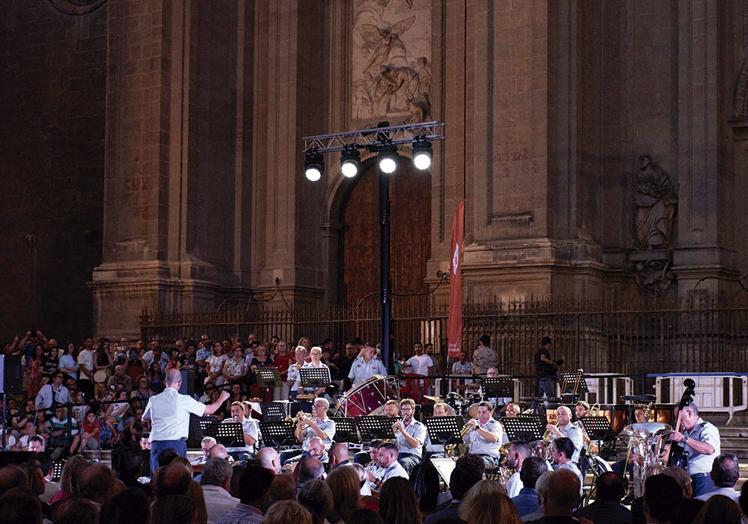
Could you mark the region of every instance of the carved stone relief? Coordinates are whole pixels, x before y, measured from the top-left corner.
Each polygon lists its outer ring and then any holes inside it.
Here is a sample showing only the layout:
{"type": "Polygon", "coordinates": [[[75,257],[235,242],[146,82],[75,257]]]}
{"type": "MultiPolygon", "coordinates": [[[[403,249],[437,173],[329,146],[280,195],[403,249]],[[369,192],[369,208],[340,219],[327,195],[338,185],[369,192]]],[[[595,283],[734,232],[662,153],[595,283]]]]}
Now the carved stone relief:
{"type": "Polygon", "coordinates": [[[639,159],[639,168],[635,176],[635,194],[634,198],[635,214],[635,244],[638,249],[657,249],[669,247],[672,239],[673,220],[675,215],[677,203],[677,195],[667,173],[663,171],[661,167],[653,163],[650,155],[641,155],[639,159]]]}
{"type": "Polygon", "coordinates": [[[429,121],[432,117],[431,26],[430,0],[355,0],[354,12],[352,84],[353,88],[352,117],[354,121],[361,122],[380,120],[385,118],[394,123],[429,121]]]}

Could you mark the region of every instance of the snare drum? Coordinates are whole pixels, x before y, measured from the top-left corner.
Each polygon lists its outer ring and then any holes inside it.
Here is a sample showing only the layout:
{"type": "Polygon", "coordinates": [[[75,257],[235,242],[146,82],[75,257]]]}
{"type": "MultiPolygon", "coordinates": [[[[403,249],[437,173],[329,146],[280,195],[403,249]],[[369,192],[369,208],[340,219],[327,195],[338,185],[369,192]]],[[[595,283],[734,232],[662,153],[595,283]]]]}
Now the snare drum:
{"type": "Polygon", "coordinates": [[[340,417],[352,417],[370,415],[380,415],[384,414],[384,405],[386,401],[391,399],[399,400],[399,397],[396,383],[391,379],[385,377],[375,376],[352,390],[347,394],[342,396],[339,401],[335,412],[335,416],[340,417]]]}

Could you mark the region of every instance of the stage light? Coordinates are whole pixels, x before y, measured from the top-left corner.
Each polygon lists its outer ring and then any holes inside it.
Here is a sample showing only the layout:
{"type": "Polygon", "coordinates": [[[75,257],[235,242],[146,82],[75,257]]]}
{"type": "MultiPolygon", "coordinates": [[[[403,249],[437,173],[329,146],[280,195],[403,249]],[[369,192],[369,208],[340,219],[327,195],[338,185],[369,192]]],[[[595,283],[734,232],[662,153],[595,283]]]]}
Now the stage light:
{"type": "Polygon", "coordinates": [[[353,178],[358,174],[360,162],[360,155],[356,146],[352,145],[348,145],[341,153],[341,173],[348,178],[353,178]]]}
{"type": "Polygon", "coordinates": [[[412,148],[413,162],[414,166],[419,170],[426,170],[431,167],[432,159],[432,145],[428,139],[421,137],[416,137],[413,142],[412,148]]]}
{"type": "Polygon", "coordinates": [[[379,150],[378,159],[379,169],[386,174],[393,174],[397,167],[397,148],[392,144],[380,146],[379,150]]]}
{"type": "Polygon", "coordinates": [[[324,169],[324,159],[321,153],[316,149],[310,149],[305,154],[305,176],[310,181],[315,182],[320,180],[324,169]]]}

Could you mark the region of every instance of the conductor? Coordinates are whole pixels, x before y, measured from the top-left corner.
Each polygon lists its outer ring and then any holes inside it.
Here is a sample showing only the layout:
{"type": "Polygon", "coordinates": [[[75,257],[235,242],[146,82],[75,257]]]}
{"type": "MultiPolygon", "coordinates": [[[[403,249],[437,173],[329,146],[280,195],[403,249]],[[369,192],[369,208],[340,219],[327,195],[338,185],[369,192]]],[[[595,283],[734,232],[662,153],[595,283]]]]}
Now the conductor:
{"type": "Polygon", "coordinates": [[[189,417],[190,413],[200,416],[213,414],[230,396],[227,391],[222,391],[218,399],[210,405],[203,404],[189,396],[178,393],[182,380],[180,371],[176,369],[169,369],[166,373],[164,391],[150,398],[141,419],[152,421],[150,458],[151,472],[155,472],[159,465],[158,460],[160,454],[167,449],[172,449],[180,456],[186,458],[186,442],[189,431],[189,417]]]}

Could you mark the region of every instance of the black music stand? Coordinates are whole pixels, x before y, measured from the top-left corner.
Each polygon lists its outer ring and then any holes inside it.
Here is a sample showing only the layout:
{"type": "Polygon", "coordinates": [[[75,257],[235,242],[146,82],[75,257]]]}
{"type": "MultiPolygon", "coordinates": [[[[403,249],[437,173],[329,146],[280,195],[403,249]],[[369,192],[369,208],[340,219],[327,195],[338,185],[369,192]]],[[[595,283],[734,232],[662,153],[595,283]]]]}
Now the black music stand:
{"type": "Polygon", "coordinates": [[[261,403],[262,415],[262,420],[266,422],[274,422],[283,421],[288,415],[285,403],[276,402],[261,403]]]}
{"type": "Polygon", "coordinates": [[[244,446],[243,432],[242,425],[237,422],[228,422],[224,423],[212,420],[200,419],[200,425],[203,436],[209,436],[215,438],[217,442],[229,447],[238,442],[240,446],[244,446]]]}
{"type": "Polygon", "coordinates": [[[523,417],[505,417],[500,420],[505,430],[507,437],[510,442],[517,441],[531,442],[539,440],[542,440],[544,431],[541,425],[539,416],[527,416],[523,417]]]}
{"type": "Polygon", "coordinates": [[[312,367],[303,367],[299,369],[301,384],[301,388],[312,388],[327,387],[331,382],[331,377],[329,368],[323,367],[316,368],[312,367]]]}
{"type": "Polygon", "coordinates": [[[264,445],[268,447],[279,447],[291,444],[295,444],[296,440],[294,434],[294,427],[292,421],[286,421],[268,422],[262,421],[260,424],[260,429],[264,445]]]}
{"type": "Polygon", "coordinates": [[[388,440],[394,440],[395,436],[392,427],[394,423],[402,419],[384,416],[378,416],[368,415],[355,417],[355,422],[360,432],[362,441],[369,441],[377,439],[388,440]]]}
{"type": "Polygon", "coordinates": [[[505,377],[486,377],[482,378],[482,383],[484,390],[484,396],[489,398],[508,397],[513,398],[513,381],[511,376],[505,377]]]}
{"type": "Polygon", "coordinates": [[[451,416],[444,416],[440,417],[429,417],[424,420],[428,433],[430,439],[433,444],[440,444],[444,445],[451,444],[458,444],[463,442],[460,433],[461,429],[464,425],[463,417],[451,416]]]}
{"type": "Polygon", "coordinates": [[[331,420],[335,422],[335,441],[337,442],[356,443],[357,444],[361,442],[359,438],[355,423],[354,418],[336,417],[331,417],[331,420]]]}
{"type": "Polygon", "coordinates": [[[567,371],[558,373],[559,382],[562,396],[565,393],[572,393],[573,395],[577,395],[589,392],[582,370],[577,370],[575,371],[567,371]],[[567,390],[571,387],[571,391],[567,390]]]}
{"type": "Polygon", "coordinates": [[[274,367],[258,367],[253,370],[258,387],[271,388],[280,383],[281,379],[278,368],[274,367]]]}
{"type": "Polygon", "coordinates": [[[590,440],[596,440],[600,441],[607,440],[615,436],[610,422],[606,416],[586,416],[579,419],[590,440]]]}
{"type": "Polygon", "coordinates": [[[53,461],[52,468],[52,480],[56,482],[60,480],[65,462],[64,460],[53,461]]]}

